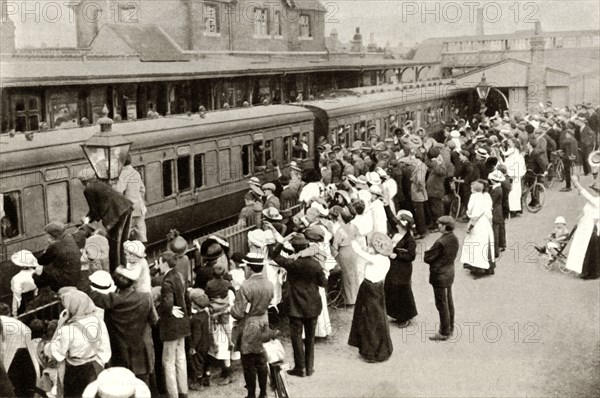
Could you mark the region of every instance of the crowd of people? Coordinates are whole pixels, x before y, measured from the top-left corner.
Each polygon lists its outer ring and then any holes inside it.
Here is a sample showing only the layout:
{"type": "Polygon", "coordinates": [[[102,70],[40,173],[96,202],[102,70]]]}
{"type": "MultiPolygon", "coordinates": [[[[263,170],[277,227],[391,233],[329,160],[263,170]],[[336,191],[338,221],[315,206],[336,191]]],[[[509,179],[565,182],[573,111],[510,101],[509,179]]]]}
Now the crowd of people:
{"type": "MultiPolygon", "coordinates": [[[[563,155],[567,192],[574,185],[584,196],[587,202],[572,241],[584,249],[568,257],[567,267],[588,279],[599,278],[598,232],[599,198],[583,188],[568,166],[578,156],[583,160],[584,174],[594,173],[594,190],[598,192],[597,168],[600,164],[600,153],[593,151],[598,142],[598,114],[589,103],[558,111],[549,104],[539,114],[508,114],[451,120],[441,131],[426,131],[409,121],[386,132],[371,131],[368,142],[328,142],[324,136],[318,141],[317,168],[293,160],[286,175],[280,172],[277,181],[264,183],[252,176],[238,225],[248,228],[248,253],[232,253],[225,237],[216,234],[197,244],[197,264],[192,270],[187,242],[173,230],[167,248],[153,267],[146,261],[144,188],[129,160],[120,180],[112,184],[94,179],[92,170],[83,170],[80,175],[90,210],[79,229],[72,234],[57,220],[45,226],[50,246],[39,256],[25,250],[12,254],[12,262],[22,270],[12,279],[13,306],[1,305],[0,322],[5,348],[2,352],[2,396],[31,396],[38,387],[57,397],[90,396],[112,388],[105,382],[112,377],[123,380],[124,392],[115,387],[114,396],[187,396],[187,391],[232,383],[232,360],[241,360],[248,397],[267,396],[268,365],[262,344],[277,336],[270,314],[287,316],[295,366],[287,373],[297,377],[310,377],[315,371],[315,338],[328,336],[332,330],[326,296],[329,280],[340,275],[344,304],[354,310],[348,341],[368,363],[386,361],[393,353],[388,316],[399,327],[407,327],[418,312],[411,285],[417,241],[432,233],[437,239],[424,254],[440,321],[439,331],[430,340],[447,341],[453,334],[455,310],[452,295],[456,258],[477,278],[494,274],[498,257],[508,246],[505,223],[521,213],[522,190],[528,183],[528,171],[553,178],[547,171],[550,157],[563,155]],[[16,319],[49,290],[58,294],[64,308],[58,320],[50,322],[35,320],[27,325],[16,319]],[[463,203],[458,219],[450,215],[454,189],[463,203]],[[468,223],[462,245],[454,231],[458,222],[468,223]],[[210,373],[216,364],[222,370],[216,382],[210,373]]],[[[552,253],[569,238],[564,217],[559,217],[549,243],[538,250],[552,253]]]]}

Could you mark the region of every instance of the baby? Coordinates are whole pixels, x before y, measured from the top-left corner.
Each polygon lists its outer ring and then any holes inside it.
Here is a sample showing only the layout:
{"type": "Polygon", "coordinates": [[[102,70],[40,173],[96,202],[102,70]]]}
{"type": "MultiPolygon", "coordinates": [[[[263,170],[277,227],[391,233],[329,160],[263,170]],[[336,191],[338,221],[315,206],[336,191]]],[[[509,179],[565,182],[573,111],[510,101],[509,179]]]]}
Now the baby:
{"type": "Polygon", "coordinates": [[[566,225],[566,219],[562,216],[558,216],[555,220],[555,226],[551,234],[546,238],[547,242],[545,247],[541,247],[537,246],[535,248],[542,254],[547,254],[550,258],[555,257],[560,249],[561,244],[565,243],[568,238],[570,232],[566,225]]]}

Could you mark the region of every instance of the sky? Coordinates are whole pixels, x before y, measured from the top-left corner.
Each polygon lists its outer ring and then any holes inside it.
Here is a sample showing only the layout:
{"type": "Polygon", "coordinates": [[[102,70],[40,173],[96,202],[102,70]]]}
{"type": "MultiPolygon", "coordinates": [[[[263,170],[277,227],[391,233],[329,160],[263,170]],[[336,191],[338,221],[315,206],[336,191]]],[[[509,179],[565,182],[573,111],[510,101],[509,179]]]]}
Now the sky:
{"type": "MultiPolygon", "coordinates": [[[[406,46],[430,37],[453,36],[471,34],[475,34],[475,8],[484,7],[484,29],[486,34],[501,33],[509,33],[523,29],[532,29],[536,20],[541,21],[543,31],[594,29],[600,29],[600,3],[596,0],[554,0],[532,1],[500,0],[493,1],[485,0],[432,1],[428,0],[409,1],[405,0],[319,0],[328,11],[324,16],[326,24],[325,32],[328,36],[333,28],[337,29],[340,40],[347,42],[352,39],[356,27],[360,27],[364,44],[368,44],[370,35],[374,32],[375,42],[382,47],[389,41],[393,47],[402,42],[406,46]]],[[[39,10],[29,15],[19,8],[11,18],[16,24],[17,48],[28,45],[39,46],[43,43],[49,47],[71,47],[76,45],[75,32],[75,23],[71,20],[68,9],[63,5],[70,0],[26,0],[27,6],[30,10],[39,10]]],[[[22,5],[25,1],[5,0],[13,4],[22,5]]],[[[143,0],[147,1],[181,1],[179,0],[143,0]]],[[[108,0],[95,0],[101,3],[108,0]]]]}

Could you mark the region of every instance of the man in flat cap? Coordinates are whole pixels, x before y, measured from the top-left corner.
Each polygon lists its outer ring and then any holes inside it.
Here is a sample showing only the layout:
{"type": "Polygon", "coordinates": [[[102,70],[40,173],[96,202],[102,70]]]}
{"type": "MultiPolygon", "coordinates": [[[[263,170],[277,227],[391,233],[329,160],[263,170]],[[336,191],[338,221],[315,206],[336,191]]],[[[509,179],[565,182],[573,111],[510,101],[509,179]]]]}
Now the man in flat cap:
{"type": "Polygon", "coordinates": [[[67,286],[77,286],[80,278],[81,266],[81,252],[72,234],[67,233],[64,225],[58,221],[54,221],[45,226],[45,231],[49,237],[48,241],[49,245],[46,249],[37,259],[39,265],[43,266],[43,270],[37,270],[33,277],[34,282],[38,289],[48,287],[57,293],[60,288],[67,286]]]}
{"type": "Polygon", "coordinates": [[[272,183],[267,183],[262,186],[262,191],[263,189],[266,199],[263,208],[267,208],[272,207],[276,208],[277,210],[281,210],[280,200],[275,194],[276,186],[272,183]]]}

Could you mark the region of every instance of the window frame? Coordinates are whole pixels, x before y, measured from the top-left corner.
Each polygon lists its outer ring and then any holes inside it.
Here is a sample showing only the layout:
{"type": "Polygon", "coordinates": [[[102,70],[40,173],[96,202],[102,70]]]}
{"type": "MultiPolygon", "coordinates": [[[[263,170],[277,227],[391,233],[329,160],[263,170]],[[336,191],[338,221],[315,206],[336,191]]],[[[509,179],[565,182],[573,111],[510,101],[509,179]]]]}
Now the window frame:
{"type": "Polygon", "coordinates": [[[299,20],[298,25],[299,23],[299,37],[303,39],[309,39],[313,37],[312,35],[311,24],[311,19],[309,14],[300,14],[299,20]]]}
{"type": "Polygon", "coordinates": [[[270,37],[269,9],[267,8],[254,7],[254,16],[253,31],[255,37],[270,37]]]}
{"type": "Polygon", "coordinates": [[[219,8],[217,4],[211,3],[205,3],[203,6],[203,11],[204,33],[207,35],[220,35],[219,12],[219,8]],[[209,31],[209,25],[208,21],[210,20],[210,15],[209,11],[210,9],[214,10],[214,15],[215,31],[209,31]]]}
{"type": "Polygon", "coordinates": [[[193,162],[194,186],[193,189],[197,191],[198,190],[205,188],[207,182],[205,175],[205,165],[206,167],[205,158],[205,153],[198,153],[194,155],[192,160],[193,162]],[[197,164],[196,159],[199,158],[201,162],[201,169],[199,173],[196,166],[197,164]],[[198,186],[198,178],[200,178],[201,182],[200,186],[198,186]]]}
{"type": "Polygon", "coordinates": [[[192,171],[190,162],[191,162],[191,154],[186,154],[177,157],[175,162],[176,168],[177,193],[183,193],[192,191],[193,187],[192,186],[192,171]],[[183,158],[188,158],[187,162],[188,172],[188,184],[187,188],[183,189],[180,186],[180,170],[179,163],[180,159],[185,159],[183,158]]]}
{"type": "Polygon", "coordinates": [[[248,144],[242,144],[240,154],[242,166],[242,176],[247,177],[251,176],[254,172],[254,160],[253,143],[248,144]],[[244,162],[244,149],[247,148],[247,153],[248,157],[247,159],[247,163],[244,162]],[[248,169],[248,173],[246,175],[244,172],[245,165],[248,169]]]}
{"type": "Polygon", "coordinates": [[[60,181],[54,181],[45,185],[44,194],[44,200],[45,202],[47,222],[58,221],[62,222],[65,224],[69,224],[72,222],[71,211],[71,195],[70,188],[68,180],[64,180],[60,181]],[[58,219],[50,215],[50,202],[48,194],[49,190],[49,187],[59,185],[57,184],[62,184],[66,185],[66,208],[67,220],[58,219]]]}
{"type": "Polygon", "coordinates": [[[4,204],[5,196],[6,195],[17,193],[16,208],[17,234],[13,236],[9,237],[5,237],[0,234],[0,242],[4,242],[19,238],[24,235],[24,224],[22,208],[22,194],[21,190],[11,190],[13,191],[1,192],[2,198],[2,213],[0,213],[0,218],[6,216],[5,208],[4,204]]]}
{"type": "Polygon", "coordinates": [[[166,159],[161,162],[161,168],[162,190],[162,195],[163,199],[170,198],[176,195],[177,191],[176,190],[175,182],[176,178],[175,171],[175,159],[166,159]],[[171,181],[171,192],[169,195],[165,195],[165,163],[171,163],[171,177],[170,175],[171,181]]]}
{"type": "Polygon", "coordinates": [[[19,94],[12,97],[11,99],[13,115],[13,124],[16,131],[22,131],[17,126],[17,119],[24,118],[25,124],[25,129],[21,132],[34,131],[38,131],[42,122],[41,99],[38,95],[23,94],[19,94]],[[30,104],[32,99],[36,100],[37,109],[30,109],[30,104]],[[31,121],[33,117],[37,119],[37,127],[33,129],[31,121]],[[17,110],[17,103],[23,100],[23,110],[17,110]]]}

